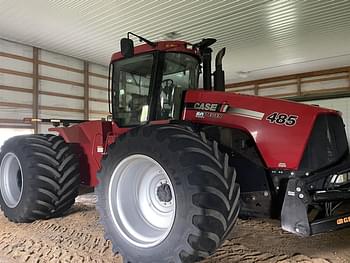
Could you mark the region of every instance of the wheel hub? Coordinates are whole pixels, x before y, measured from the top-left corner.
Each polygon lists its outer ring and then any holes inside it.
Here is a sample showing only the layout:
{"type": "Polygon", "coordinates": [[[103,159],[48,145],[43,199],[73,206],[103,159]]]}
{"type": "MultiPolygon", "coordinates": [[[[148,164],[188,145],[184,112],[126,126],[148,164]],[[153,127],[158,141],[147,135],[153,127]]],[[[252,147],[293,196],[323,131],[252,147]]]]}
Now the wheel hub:
{"type": "Polygon", "coordinates": [[[157,187],[157,196],[160,202],[168,203],[172,200],[172,196],[171,189],[168,183],[161,183],[160,186],[157,187]]]}

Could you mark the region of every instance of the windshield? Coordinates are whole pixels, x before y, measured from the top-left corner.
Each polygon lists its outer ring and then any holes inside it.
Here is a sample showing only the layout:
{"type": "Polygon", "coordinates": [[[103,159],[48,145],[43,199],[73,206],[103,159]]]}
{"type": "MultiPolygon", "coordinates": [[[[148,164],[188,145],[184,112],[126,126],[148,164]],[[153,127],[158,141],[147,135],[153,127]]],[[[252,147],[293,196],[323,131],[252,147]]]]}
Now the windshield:
{"type": "Polygon", "coordinates": [[[153,54],[148,54],[118,61],[114,64],[113,85],[113,101],[114,105],[113,109],[114,113],[114,117],[118,124],[121,126],[137,125],[142,123],[148,121],[149,107],[150,100],[149,96],[150,90],[150,85],[152,74],[153,61],[154,59],[153,54]]]}
{"type": "Polygon", "coordinates": [[[199,67],[199,63],[197,59],[187,54],[186,53],[166,53],[159,56],[155,53],[140,55],[118,61],[113,64],[113,80],[112,84],[113,96],[113,117],[119,126],[130,126],[139,125],[150,120],[150,116],[154,119],[158,120],[169,119],[178,119],[180,115],[183,92],[188,89],[192,89],[197,88],[199,67]],[[151,100],[152,96],[156,100],[151,100]]]}
{"type": "Polygon", "coordinates": [[[161,85],[160,94],[160,98],[158,101],[158,119],[179,119],[180,117],[181,106],[183,94],[187,89],[196,89],[197,87],[199,70],[199,64],[197,59],[189,55],[181,53],[166,53],[165,56],[161,85]]]}

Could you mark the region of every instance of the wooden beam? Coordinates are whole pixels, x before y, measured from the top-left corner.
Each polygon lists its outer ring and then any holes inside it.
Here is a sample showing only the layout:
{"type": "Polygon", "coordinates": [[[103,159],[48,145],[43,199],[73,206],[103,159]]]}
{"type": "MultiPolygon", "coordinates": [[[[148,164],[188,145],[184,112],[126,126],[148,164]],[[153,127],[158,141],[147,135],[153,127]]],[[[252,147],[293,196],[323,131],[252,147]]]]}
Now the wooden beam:
{"type": "Polygon", "coordinates": [[[8,102],[0,102],[0,106],[12,108],[20,108],[33,109],[33,105],[20,103],[8,102]]]}
{"type": "Polygon", "coordinates": [[[79,73],[84,73],[84,70],[79,69],[75,68],[62,65],[53,63],[40,60],[37,62],[41,65],[47,66],[60,69],[67,71],[79,73]]]}
{"type": "Polygon", "coordinates": [[[108,112],[93,110],[91,110],[90,113],[97,114],[106,115],[106,116],[111,114],[108,112]]]}
{"type": "Polygon", "coordinates": [[[259,86],[260,85],[256,84],[254,86],[254,95],[256,95],[256,97],[259,93],[259,86]]]}
{"type": "Polygon", "coordinates": [[[294,95],[295,97],[296,93],[294,92],[290,93],[286,93],[276,94],[266,96],[266,97],[277,98],[284,97],[282,98],[287,98],[294,95]]]}
{"type": "Polygon", "coordinates": [[[33,93],[33,90],[32,89],[22,88],[12,86],[0,85],[0,90],[5,90],[18,92],[29,93],[33,93]]]}
{"type": "Polygon", "coordinates": [[[39,109],[42,110],[58,111],[69,112],[73,112],[84,113],[84,110],[83,109],[79,109],[63,107],[47,106],[39,105],[39,109]]]}
{"type": "Polygon", "coordinates": [[[297,95],[300,96],[302,95],[301,87],[302,81],[301,83],[301,79],[299,76],[297,79],[297,95]]]}
{"type": "MultiPolygon", "coordinates": [[[[33,106],[32,111],[33,109],[33,113],[32,115],[34,119],[37,119],[38,118],[38,114],[39,106],[38,107],[39,101],[39,66],[38,62],[39,58],[39,50],[37,47],[33,47],[33,106]]],[[[38,122],[34,122],[34,133],[37,134],[39,130],[38,127],[38,122]]]]}
{"type": "Polygon", "coordinates": [[[345,74],[344,76],[340,76],[328,77],[319,78],[315,79],[303,80],[301,81],[302,85],[304,83],[306,83],[320,82],[324,81],[337,80],[346,79],[348,78],[345,74]]]}
{"type": "Polygon", "coordinates": [[[12,54],[4,52],[0,52],[0,56],[3,57],[19,60],[29,62],[33,62],[33,59],[28,57],[12,54]]]}
{"type": "Polygon", "coordinates": [[[0,118],[0,123],[5,123],[10,124],[8,123],[15,124],[25,124],[23,120],[19,119],[14,119],[0,118]]]}
{"type": "Polygon", "coordinates": [[[272,88],[281,87],[295,85],[298,83],[295,81],[291,81],[293,82],[288,82],[275,84],[271,84],[267,85],[259,86],[259,89],[268,89],[272,88]]]}
{"type": "Polygon", "coordinates": [[[24,77],[31,78],[33,78],[33,74],[31,73],[22,72],[14,70],[7,69],[1,68],[0,69],[0,73],[8,74],[13,75],[24,77]]]}
{"type": "Polygon", "coordinates": [[[350,97],[350,93],[348,88],[346,91],[341,91],[329,93],[325,93],[313,94],[306,96],[295,96],[287,97],[286,99],[294,101],[301,101],[320,100],[332,99],[341,98],[350,97]]]}
{"type": "Polygon", "coordinates": [[[84,119],[87,120],[89,119],[89,63],[86,61],[84,61],[84,119]]]}
{"type": "Polygon", "coordinates": [[[311,77],[334,74],[339,73],[349,72],[350,68],[349,66],[345,67],[342,67],[331,69],[315,71],[308,72],[295,74],[288,75],[275,77],[261,79],[236,83],[227,84],[225,88],[230,88],[246,86],[266,83],[283,81],[300,78],[311,77]]]}
{"type": "Polygon", "coordinates": [[[238,92],[247,91],[251,91],[255,89],[255,87],[247,87],[249,88],[244,88],[236,89],[230,88],[226,89],[226,92],[238,92]]]}
{"type": "Polygon", "coordinates": [[[44,80],[50,81],[53,82],[61,83],[70,85],[84,87],[84,84],[79,82],[72,81],[60,79],[47,76],[39,76],[39,79],[44,80]]]}
{"type": "Polygon", "coordinates": [[[104,103],[108,103],[108,100],[104,99],[92,98],[90,96],[89,101],[99,102],[104,103]]]}
{"type": "Polygon", "coordinates": [[[73,95],[66,94],[62,93],[53,92],[43,91],[39,91],[39,94],[51,96],[53,96],[67,98],[75,99],[84,100],[84,97],[83,96],[73,95]]]}
{"type": "Polygon", "coordinates": [[[90,84],[89,88],[99,90],[106,91],[107,93],[108,89],[107,88],[99,86],[91,85],[90,84]]]}
{"type": "Polygon", "coordinates": [[[89,71],[89,75],[92,76],[100,78],[107,79],[108,81],[108,76],[106,76],[101,74],[90,72],[89,71]]]}
{"type": "Polygon", "coordinates": [[[344,92],[348,90],[348,87],[339,87],[335,88],[322,89],[307,91],[303,91],[302,94],[304,96],[314,95],[325,93],[329,93],[340,92],[344,91],[344,92]]]}

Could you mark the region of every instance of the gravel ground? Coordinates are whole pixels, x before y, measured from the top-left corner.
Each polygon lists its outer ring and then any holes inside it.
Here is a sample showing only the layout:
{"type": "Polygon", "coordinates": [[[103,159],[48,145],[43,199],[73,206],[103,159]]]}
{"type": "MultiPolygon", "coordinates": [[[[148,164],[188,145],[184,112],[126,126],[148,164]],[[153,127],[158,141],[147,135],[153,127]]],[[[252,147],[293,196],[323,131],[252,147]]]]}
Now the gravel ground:
{"type": "MultiPolygon", "coordinates": [[[[94,207],[95,198],[90,195],[78,197],[78,201],[66,217],[34,222],[30,224],[16,224],[9,222],[1,213],[0,218],[0,263],[25,262],[108,262],[122,263],[121,256],[114,256],[111,250],[111,244],[103,239],[103,230],[98,224],[98,215],[94,207]]],[[[350,229],[330,233],[307,238],[300,238],[281,230],[278,221],[272,220],[240,220],[229,238],[214,256],[202,262],[277,262],[281,263],[294,262],[313,262],[317,263],[330,262],[350,262],[350,244],[346,241],[350,239],[350,229]]]]}

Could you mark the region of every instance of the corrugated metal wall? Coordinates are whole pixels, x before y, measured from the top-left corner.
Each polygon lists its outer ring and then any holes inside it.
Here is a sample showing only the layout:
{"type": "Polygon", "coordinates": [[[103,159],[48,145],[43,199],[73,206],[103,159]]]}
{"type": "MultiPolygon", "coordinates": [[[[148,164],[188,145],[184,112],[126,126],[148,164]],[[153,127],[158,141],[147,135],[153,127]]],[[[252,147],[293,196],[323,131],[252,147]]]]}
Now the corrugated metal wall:
{"type": "Polygon", "coordinates": [[[325,95],[325,96],[337,94],[350,93],[350,67],[341,67],[332,69],[316,71],[270,78],[237,83],[227,84],[226,87],[226,92],[236,92],[244,94],[283,98],[290,98],[311,97],[325,95]]]}
{"type": "MultiPolygon", "coordinates": [[[[14,127],[15,128],[31,128],[36,129],[35,125],[23,123],[23,118],[30,117],[68,119],[99,119],[104,118],[108,115],[107,92],[108,68],[103,66],[44,50],[0,39],[0,128],[14,127]]],[[[46,132],[50,124],[42,124],[38,123],[37,132],[46,132]]]]}
{"type": "MultiPolygon", "coordinates": [[[[36,129],[35,125],[23,124],[23,118],[28,117],[68,119],[98,119],[105,118],[108,114],[107,91],[108,71],[107,67],[67,56],[0,39],[0,128],[12,128],[29,129],[36,129]]],[[[289,98],[314,96],[319,95],[327,95],[350,92],[350,67],[327,70],[253,81],[232,84],[228,84],[226,88],[227,92],[235,92],[265,96],[289,98]]],[[[349,135],[350,133],[350,98],[312,101],[309,102],[332,108],[342,111],[349,135]]],[[[47,124],[38,124],[37,132],[46,132],[51,125],[47,124]]]]}

